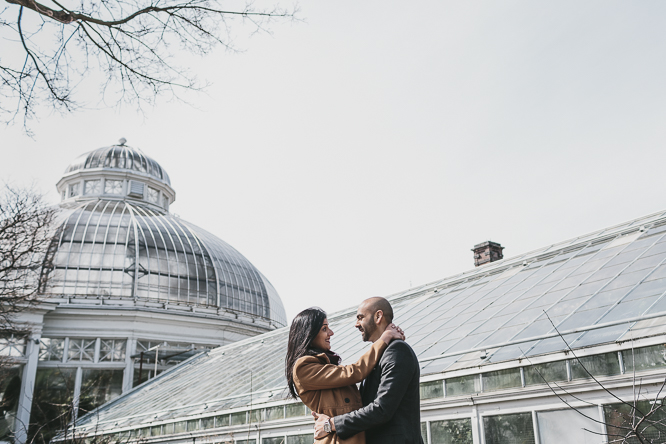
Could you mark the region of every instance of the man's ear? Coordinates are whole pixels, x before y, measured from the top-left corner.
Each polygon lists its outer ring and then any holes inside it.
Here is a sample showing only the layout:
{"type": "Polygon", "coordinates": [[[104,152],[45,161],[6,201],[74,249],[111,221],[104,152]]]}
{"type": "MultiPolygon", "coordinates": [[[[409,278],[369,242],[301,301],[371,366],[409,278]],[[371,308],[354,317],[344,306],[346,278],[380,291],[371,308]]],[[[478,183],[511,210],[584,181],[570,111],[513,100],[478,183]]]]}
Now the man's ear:
{"type": "Polygon", "coordinates": [[[375,314],[375,322],[378,324],[382,321],[384,317],[383,315],[383,311],[381,310],[377,310],[375,314]]]}

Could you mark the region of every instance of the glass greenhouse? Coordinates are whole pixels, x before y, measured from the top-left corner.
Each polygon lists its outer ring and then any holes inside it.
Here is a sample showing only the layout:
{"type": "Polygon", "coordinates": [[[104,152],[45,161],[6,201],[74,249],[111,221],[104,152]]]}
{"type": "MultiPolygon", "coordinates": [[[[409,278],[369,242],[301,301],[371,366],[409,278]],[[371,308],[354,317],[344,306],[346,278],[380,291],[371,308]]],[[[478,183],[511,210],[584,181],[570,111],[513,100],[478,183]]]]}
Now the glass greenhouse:
{"type": "MultiPolygon", "coordinates": [[[[617,435],[638,416],[660,418],[662,390],[666,375],[666,213],[657,213],[505,260],[487,264],[470,271],[390,296],[397,322],[404,330],[421,363],[421,420],[425,444],[602,443],[617,435]],[[627,404],[641,407],[627,413],[627,404]]],[[[264,444],[302,440],[312,441],[312,421],[303,405],[287,397],[284,362],[288,329],[284,328],[200,354],[76,421],[77,433],[90,440],[165,442],[226,442],[264,444]]],[[[336,333],[332,347],[349,363],[355,361],[367,347],[354,327],[356,307],[329,315],[329,322],[336,333]]],[[[666,442],[666,428],[658,421],[641,432],[660,443],[666,442]]]]}
{"type": "Polygon", "coordinates": [[[176,195],[166,171],[154,160],[122,141],[118,144],[84,153],[68,167],[57,185],[61,199],[48,253],[41,273],[50,280],[40,296],[40,302],[20,316],[32,329],[30,337],[0,337],[0,354],[12,362],[0,374],[0,440],[12,439],[19,444],[30,442],[45,444],[74,417],[81,416],[114,399],[201,352],[271,331],[288,324],[280,296],[266,277],[235,249],[214,235],[170,213],[169,209],[176,195]]]}

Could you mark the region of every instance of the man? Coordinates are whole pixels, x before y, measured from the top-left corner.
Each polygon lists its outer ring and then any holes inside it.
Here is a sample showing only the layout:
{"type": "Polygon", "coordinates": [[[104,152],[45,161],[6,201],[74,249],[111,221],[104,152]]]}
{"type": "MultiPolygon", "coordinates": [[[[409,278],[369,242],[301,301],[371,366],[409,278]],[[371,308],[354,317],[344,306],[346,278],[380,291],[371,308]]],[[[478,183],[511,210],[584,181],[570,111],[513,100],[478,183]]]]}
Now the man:
{"type": "MultiPolygon", "coordinates": [[[[362,431],[366,431],[366,444],[422,444],[420,421],[419,379],[420,373],[418,360],[413,350],[406,342],[394,339],[385,351],[378,364],[361,385],[361,394],[364,407],[358,410],[332,418],[322,414],[313,413],[316,419],[315,426],[315,438],[320,438],[329,433],[337,433],[340,439],[346,439],[362,431]]],[[[388,325],[393,322],[393,311],[389,302],[381,296],[365,300],[358,309],[356,326],[362,334],[363,341],[376,342],[388,325]]]]}

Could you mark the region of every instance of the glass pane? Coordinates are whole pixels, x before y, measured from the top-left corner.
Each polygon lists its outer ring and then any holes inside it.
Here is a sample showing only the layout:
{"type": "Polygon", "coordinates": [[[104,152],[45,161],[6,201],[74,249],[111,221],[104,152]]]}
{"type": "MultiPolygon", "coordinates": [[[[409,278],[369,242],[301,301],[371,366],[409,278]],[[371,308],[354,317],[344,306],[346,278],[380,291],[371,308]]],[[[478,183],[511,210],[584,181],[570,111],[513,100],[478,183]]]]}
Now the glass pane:
{"type": "Polygon", "coordinates": [[[22,358],[25,357],[25,345],[26,341],[25,338],[21,338],[12,334],[5,337],[0,338],[0,356],[9,357],[18,357],[22,358]]]}
{"type": "Polygon", "coordinates": [[[288,418],[301,416],[305,416],[306,415],[305,408],[304,404],[300,403],[296,404],[289,404],[285,406],[285,417],[288,418]]]}
{"type": "Polygon", "coordinates": [[[637,433],[639,433],[642,441],[633,436],[621,442],[628,444],[652,443],[659,444],[666,442],[666,413],[663,408],[651,409],[652,405],[647,401],[638,401],[635,411],[631,403],[627,404],[616,404],[604,406],[605,421],[607,425],[608,438],[609,442],[617,442],[619,436],[623,437],[627,435],[627,428],[632,429],[632,425],[641,421],[642,427],[637,428],[637,433]]]}
{"type": "Polygon", "coordinates": [[[20,394],[21,386],[22,366],[4,364],[0,369],[0,405],[2,409],[0,419],[0,440],[7,441],[12,441],[13,432],[16,430],[16,416],[20,394]]]}
{"type": "Polygon", "coordinates": [[[228,414],[226,415],[222,415],[215,417],[215,427],[224,427],[229,426],[229,416],[228,414]]]}
{"type": "Polygon", "coordinates": [[[37,370],[31,414],[31,424],[29,430],[28,442],[31,442],[38,432],[42,442],[49,442],[56,432],[64,427],[70,419],[63,422],[63,418],[70,418],[72,413],[72,407],[76,369],[72,368],[59,369],[55,368],[38,368],[37,370]]]}
{"type": "Polygon", "coordinates": [[[148,186],[148,191],[147,195],[148,201],[157,204],[159,200],[159,191],[153,188],[149,187],[148,186]]]}
{"type": "Polygon", "coordinates": [[[230,416],[230,425],[237,425],[246,424],[247,420],[247,412],[243,411],[243,412],[232,413],[230,416]]]}
{"type": "Polygon", "coordinates": [[[100,194],[101,190],[101,181],[99,180],[88,180],[84,182],[84,194],[88,195],[89,194],[100,194]]]}
{"type": "MultiPolygon", "coordinates": [[[[472,430],[471,419],[456,419],[458,420],[435,421],[430,422],[431,432],[431,444],[472,444],[472,430]]],[[[427,442],[425,438],[423,442],[427,442]]]]}
{"type": "Polygon", "coordinates": [[[187,431],[186,426],[186,421],[181,421],[174,424],[174,433],[180,433],[185,432],[187,431]]]}
{"type": "Polygon", "coordinates": [[[522,386],[520,371],[520,368],[516,368],[512,369],[508,369],[484,373],[482,374],[483,382],[483,388],[484,392],[522,386]]]}
{"type": "Polygon", "coordinates": [[[444,395],[443,385],[443,381],[441,380],[439,381],[426,382],[420,384],[420,399],[425,399],[442,398],[444,395]]]}
{"type": "Polygon", "coordinates": [[[262,438],[262,444],[284,444],[285,438],[286,437],[281,436],[279,437],[262,438]]]}
{"type": "Polygon", "coordinates": [[[590,374],[596,377],[599,376],[608,376],[620,374],[620,370],[619,361],[617,353],[607,353],[605,354],[589,356],[570,360],[572,376],[572,379],[581,379],[590,378],[590,374]]]}
{"type": "Polygon", "coordinates": [[[446,391],[447,397],[475,393],[480,393],[480,380],[479,375],[468,375],[455,378],[450,378],[445,380],[446,391]]]}
{"type": "Polygon", "coordinates": [[[486,444],[535,444],[533,422],[531,413],[521,413],[519,414],[490,416],[483,418],[485,439],[486,444]]]}
{"type": "Polygon", "coordinates": [[[68,361],[83,361],[92,362],[94,358],[95,348],[96,339],[80,339],[70,338],[67,353],[68,357],[68,361]]]}
{"type": "Polygon", "coordinates": [[[284,406],[282,405],[280,406],[269,407],[265,409],[265,420],[268,421],[276,420],[280,419],[284,419],[284,406]]]}
{"type": "Polygon", "coordinates": [[[213,417],[207,417],[202,419],[201,423],[202,429],[207,429],[214,428],[215,426],[215,418],[213,417]]]}
{"type": "Polygon", "coordinates": [[[243,440],[238,440],[237,439],[236,444],[256,444],[256,439],[248,439],[250,440],[245,439],[243,440]]]}
{"type": "Polygon", "coordinates": [[[99,358],[100,362],[117,362],[125,360],[125,348],[126,340],[114,339],[102,339],[100,346],[100,353],[99,358]]]}
{"type": "Polygon", "coordinates": [[[304,434],[300,435],[297,435],[287,436],[287,439],[286,444],[312,444],[314,441],[314,434],[304,434]]]}
{"type": "Polygon", "coordinates": [[[663,343],[658,345],[649,347],[638,348],[631,350],[626,350],[622,351],[622,357],[625,368],[625,372],[642,371],[666,367],[666,347],[663,343]]]}
{"type": "Polygon", "coordinates": [[[79,405],[79,415],[88,412],[101,405],[119,396],[122,392],[123,374],[123,370],[109,370],[83,369],[82,375],[81,390],[79,405]]]}
{"type": "Polygon", "coordinates": [[[250,414],[250,422],[253,423],[257,423],[261,422],[261,410],[253,410],[249,412],[250,414]]]}
{"type": "Polygon", "coordinates": [[[537,418],[540,440],[540,444],[560,444],[565,443],[588,444],[598,444],[600,441],[600,435],[602,431],[600,423],[595,421],[600,421],[599,415],[599,411],[597,407],[584,407],[586,408],[571,409],[542,412],[537,412],[537,418]]]}
{"type": "Polygon", "coordinates": [[[104,188],[104,192],[107,194],[122,194],[123,182],[122,180],[112,180],[106,179],[105,182],[104,188]]]}
{"type": "Polygon", "coordinates": [[[555,362],[552,362],[528,366],[524,367],[525,384],[528,385],[543,384],[549,382],[567,381],[568,377],[567,376],[566,361],[559,361],[555,362]]]}
{"type": "Polygon", "coordinates": [[[190,431],[195,431],[199,430],[199,420],[197,419],[195,420],[191,420],[187,421],[187,425],[186,425],[188,433],[190,431]]]}
{"type": "Polygon", "coordinates": [[[40,342],[39,361],[57,361],[61,362],[63,357],[64,347],[64,339],[60,338],[41,338],[40,342]]]}
{"type": "Polygon", "coordinates": [[[427,423],[425,422],[421,422],[421,435],[423,443],[428,443],[427,436],[427,423]]]}

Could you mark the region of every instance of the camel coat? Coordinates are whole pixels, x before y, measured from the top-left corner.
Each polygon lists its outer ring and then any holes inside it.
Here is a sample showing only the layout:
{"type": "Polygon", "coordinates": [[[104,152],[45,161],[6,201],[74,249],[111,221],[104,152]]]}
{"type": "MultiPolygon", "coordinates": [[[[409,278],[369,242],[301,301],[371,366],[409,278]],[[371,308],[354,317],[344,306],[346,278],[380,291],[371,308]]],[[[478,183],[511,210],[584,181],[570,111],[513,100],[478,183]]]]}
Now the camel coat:
{"type": "MultiPolygon", "coordinates": [[[[314,356],[304,356],[297,360],[293,370],[294,384],[301,399],[312,411],[332,417],[353,411],[363,407],[361,396],[356,384],[365,379],[375,367],[387,345],[384,341],[380,339],[373,343],[372,347],[354,364],[346,365],[332,365],[324,353],[314,356]]],[[[321,439],[316,440],[316,444],[365,444],[365,433],[361,432],[346,439],[340,439],[335,433],[331,433],[321,439]]]]}

